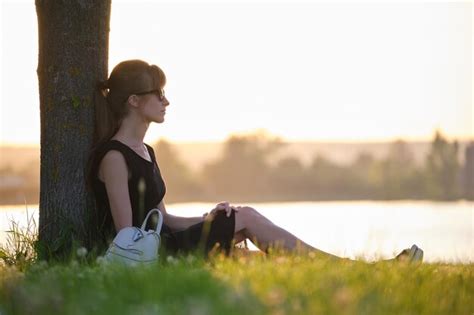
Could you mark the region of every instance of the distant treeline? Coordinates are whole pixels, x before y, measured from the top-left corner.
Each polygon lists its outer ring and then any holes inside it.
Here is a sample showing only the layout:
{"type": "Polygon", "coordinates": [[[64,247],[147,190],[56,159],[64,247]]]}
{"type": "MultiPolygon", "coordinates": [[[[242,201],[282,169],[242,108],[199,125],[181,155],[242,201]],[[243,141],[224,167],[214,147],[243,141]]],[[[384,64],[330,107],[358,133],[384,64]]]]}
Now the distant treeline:
{"type": "MultiPolygon", "coordinates": [[[[310,164],[304,164],[298,156],[287,156],[275,162],[270,163],[270,158],[286,145],[280,139],[263,133],[241,136],[232,136],[225,142],[222,154],[194,172],[180,157],[174,145],[162,139],[153,145],[161,171],[167,186],[166,202],[216,201],[227,200],[232,202],[255,201],[306,201],[329,200],[358,200],[362,199],[383,200],[410,199],[449,200],[465,199],[474,200],[474,142],[470,143],[465,150],[463,162],[459,161],[459,146],[456,141],[450,142],[437,130],[431,142],[431,147],[422,164],[416,162],[408,144],[402,140],[393,142],[386,157],[377,159],[367,152],[362,152],[349,164],[342,165],[334,162],[324,156],[315,154],[310,164]]],[[[39,189],[39,160],[20,173],[8,167],[0,169],[0,204],[38,203],[39,189]]]]}
{"type": "Polygon", "coordinates": [[[39,203],[40,168],[40,164],[39,157],[31,160],[27,165],[19,169],[10,165],[3,165],[0,169],[0,204],[35,204],[39,203]]]}
{"type": "Polygon", "coordinates": [[[378,160],[368,153],[361,152],[350,165],[339,165],[321,155],[315,155],[309,166],[304,166],[298,156],[286,157],[271,165],[268,161],[270,156],[284,145],[280,139],[258,134],[243,136],[231,136],[225,143],[223,153],[215,160],[204,165],[200,171],[192,172],[179,157],[171,144],[163,140],[154,145],[160,167],[167,186],[167,194],[165,198],[167,202],[204,201],[229,200],[233,202],[244,201],[297,201],[372,199],[376,200],[419,199],[441,200],[474,199],[474,143],[467,146],[463,166],[459,160],[459,145],[455,140],[451,143],[437,130],[432,141],[430,150],[421,166],[415,163],[414,157],[406,142],[399,140],[393,143],[386,157],[378,160]]]}

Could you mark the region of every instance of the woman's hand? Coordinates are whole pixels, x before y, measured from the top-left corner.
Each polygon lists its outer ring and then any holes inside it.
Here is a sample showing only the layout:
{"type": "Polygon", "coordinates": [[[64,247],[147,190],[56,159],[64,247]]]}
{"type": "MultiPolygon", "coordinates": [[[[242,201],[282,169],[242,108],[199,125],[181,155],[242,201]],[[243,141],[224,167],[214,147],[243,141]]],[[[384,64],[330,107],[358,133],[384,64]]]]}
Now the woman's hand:
{"type": "Polygon", "coordinates": [[[226,216],[229,217],[231,216],[232,210],[237,211],[238,211],[238,207],[231,206],[228,201],[224,201],[217,204],[214,209],[211,210],[210,213],[206,213],[202,216],[207,220],[212,219],[218,211],[224,211],[226,212],[226,216]]]}

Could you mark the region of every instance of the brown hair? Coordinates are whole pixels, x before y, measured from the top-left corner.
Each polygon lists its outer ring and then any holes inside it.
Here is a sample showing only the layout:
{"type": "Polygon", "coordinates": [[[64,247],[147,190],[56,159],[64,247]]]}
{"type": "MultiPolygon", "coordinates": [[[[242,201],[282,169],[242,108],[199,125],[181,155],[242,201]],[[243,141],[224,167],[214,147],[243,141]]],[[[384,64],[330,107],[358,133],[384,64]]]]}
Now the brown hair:
{"type": "Polygon", "coordinates": [[[127,101],[129,96],[133,94],[154,90],[162,90],[166,83],[166,77],[164,73],[158,66],[149,64],[140,60],[128,60],[122,62],[115,66],[107,80],[98,82],[95,93],[95,123],[93,143],[88,165],[87,168],[87,177],[89,186],[94,175],[92,173],[94,155],[99,147],[110,139],[118,130],[124,118],[128,113],[127,101]]]}

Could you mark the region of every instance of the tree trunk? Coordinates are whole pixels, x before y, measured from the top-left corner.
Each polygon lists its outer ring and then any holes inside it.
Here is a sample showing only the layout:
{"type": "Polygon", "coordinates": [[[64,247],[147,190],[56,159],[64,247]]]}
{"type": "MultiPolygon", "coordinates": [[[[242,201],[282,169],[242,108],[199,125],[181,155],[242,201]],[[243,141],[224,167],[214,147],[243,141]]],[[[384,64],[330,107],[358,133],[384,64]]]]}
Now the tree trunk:
{"type": "Polygon", "coordinates": [[[39,228],[39,258],[61,257],[69,254],[73,244],[90,248],[93,244],[92,228],[89,222],[91,215],[95,209],[91,193],[87,191],[85,183],[85,168],[93,136],[94,116],[93,92],[97,81],[107,78],[109,24],[111,0],[36,0],[36,8],[38,20],[39,46],[39,59],[37,72],[39,83],[41,127],[41,158],[39,228]]]}

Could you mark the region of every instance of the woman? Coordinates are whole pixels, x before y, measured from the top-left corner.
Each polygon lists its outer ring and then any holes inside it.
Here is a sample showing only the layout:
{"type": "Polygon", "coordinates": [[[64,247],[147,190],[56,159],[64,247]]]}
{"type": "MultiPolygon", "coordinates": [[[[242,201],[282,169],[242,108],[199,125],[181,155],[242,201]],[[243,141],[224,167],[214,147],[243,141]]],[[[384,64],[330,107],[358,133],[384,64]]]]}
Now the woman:
{"type": "Polygon", "coordinates": [[[108,80],[100,83],[97,91],[96,108],[96,126],[95,145],[90,159],[89,180],[95,195],[98,209],[99,229],[101,231],[103,244],[107,245],[119,230],[128,226],[139,226],[150,209],[158,207],[163,214],[164,222],[161,234],[165,249],[173,252],[194,250],[200,248],[207,254],[212,249],[217,246],[229,253],[233,244],[249,238],[263,251],[267,252],[270,247],[278,247],[288,251],[314,251],[322,257],[337,257],[312,247],[276,225],[251,207],[235,207],[226,202],[219,203],[210,212],[202,217],[179,217],[167,213],[163,199],[166,189],[152,148],[143,142],[147,130],[151,122],[164,123],[167,108],[170,104],[164,93],[166,78],[164,72],[158,67],[139,60],[130,60],[119,63],[113,70],[108,80]]]}

